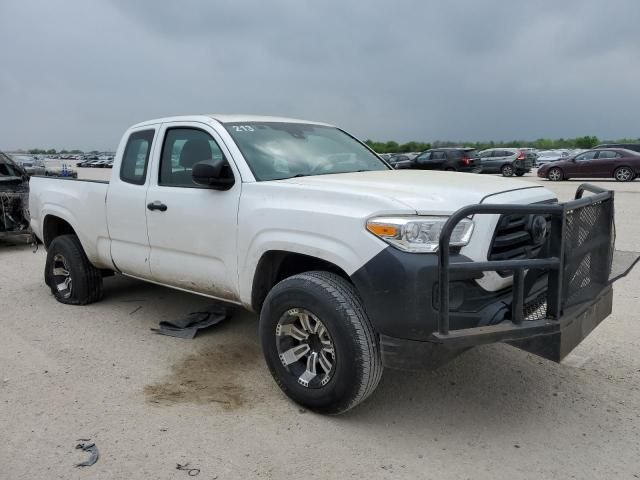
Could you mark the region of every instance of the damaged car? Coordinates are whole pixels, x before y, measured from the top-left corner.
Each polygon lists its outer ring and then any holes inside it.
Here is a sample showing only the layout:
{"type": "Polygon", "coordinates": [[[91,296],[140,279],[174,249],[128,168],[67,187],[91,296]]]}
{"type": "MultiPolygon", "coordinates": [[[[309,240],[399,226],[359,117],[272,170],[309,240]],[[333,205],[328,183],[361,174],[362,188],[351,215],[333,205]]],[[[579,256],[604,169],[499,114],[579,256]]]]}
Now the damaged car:
{"type": "Polygon", "coordinates": [[[18,234],[27,234],[29,231],[29,223],[28,200],[29,190],[28,173],[5,154],[0,151],[0,238],[18,234]]]}

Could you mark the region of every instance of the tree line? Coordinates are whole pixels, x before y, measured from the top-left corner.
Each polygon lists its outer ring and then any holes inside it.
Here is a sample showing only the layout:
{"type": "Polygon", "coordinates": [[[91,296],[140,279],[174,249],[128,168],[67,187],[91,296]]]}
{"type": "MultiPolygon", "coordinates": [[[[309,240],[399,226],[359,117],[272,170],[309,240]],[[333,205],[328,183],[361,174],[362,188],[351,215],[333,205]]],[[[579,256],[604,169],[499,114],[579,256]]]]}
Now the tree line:
{"type": "Polygon", "coordinates": [[[413,141],[401,144],[395,141],[382,142],[371,140],[366,140],[367,145],[378,153],[389,153],[420,152],[431,148],[464,146],[482,150],[489,148],[524,147],[529,147],[541,150],[560,149],[571,149],[575,148],[586,149],[590,149],[601,143],[640,143],[640,138],[636,139],[625,139],[601,141],[595,136],[583,136],[572,138],[547,139],[541,138],[533,141],[529,140],[495,141],[475,142],[435,141],[430,143],[413,141]]]}
{"type": "MultiPolygon", "coordinates": [[[[529,147],[541,150],[560,149],[571,149],[576,148],[587,149],[592,148],[600,143],[640,143],[640,138],[601,141],[595,136],[582,136],[573,138],[546,139],[542,138],[535,140],[489,141],[475,142],[453,141],[443,141],[423,142],[413,141],[402,143],[391,141],[382,142],[369,139],[365,143],[378,153],[389,153],[420,152],[431,148],[464,146],[481,150],[489,148],[514,147],[529,147]]],[[[81,154],[85,153],[98,154],[96,150],[85,152],[77,149],[71,150],[62,150],[33,148],[26,151],[31,154],[81,154]]]]}
{"type": "MultiPolygon", "coordinates": [[[[69,150],[61,149],[63,150],[49,149],[34,148],[26,150],[30,154],[36,155],[40,155],[71,154],[84,154],[84,151],[77,149],[69,150]]],[[[95,154],[100,153],[95,150],[90,152],[86,152],[87,153],[95,154]]]]}

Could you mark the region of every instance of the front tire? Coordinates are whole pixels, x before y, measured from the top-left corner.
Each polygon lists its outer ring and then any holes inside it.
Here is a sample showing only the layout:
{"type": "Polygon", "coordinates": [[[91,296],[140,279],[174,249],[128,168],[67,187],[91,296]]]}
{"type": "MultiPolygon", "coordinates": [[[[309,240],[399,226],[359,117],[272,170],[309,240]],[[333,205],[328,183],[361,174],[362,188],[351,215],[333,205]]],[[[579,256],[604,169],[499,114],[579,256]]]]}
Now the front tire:
{"type": "Polygon", "coordinates": [[[297,403],[318,413],[339,414],[351,409],[366,399],[377,387],[383,371],[380,355],[377,336],[367,316],[359,296],[352,285],[337,274],[321,271],[315,271],[292,276],[278,283],[269,293],[264,303],[260,317],[260,338],[267,365],[276,382],[285,394],[297,403]]]}
{"type": "Polygon", "coordinates": [[[549,170],[547,174],[547,178],[551,181],[559,181],[563,180],[564,176],[562,170],[556,167],[554,167],[549,170]]]}
{"type": "Polygon", "coordinates": [[[61,235],[52,241],[48,249],[44,275],[46,284],[50,287],[52,293],[57,301],[65,304],[78,305],[85,305],[100,300],[103,295],[103,285],[101,272],[90,263],[76,235],[61,235]]]}

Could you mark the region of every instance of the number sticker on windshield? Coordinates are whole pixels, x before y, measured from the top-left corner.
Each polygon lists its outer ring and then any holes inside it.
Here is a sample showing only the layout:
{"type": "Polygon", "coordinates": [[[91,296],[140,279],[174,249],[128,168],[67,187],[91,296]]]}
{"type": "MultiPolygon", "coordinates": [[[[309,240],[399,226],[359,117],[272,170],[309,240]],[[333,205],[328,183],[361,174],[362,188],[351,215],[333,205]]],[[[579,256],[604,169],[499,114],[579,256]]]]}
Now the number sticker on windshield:
{"type": "Polygon", "coordinates": [[[253,127],[248,125],[239,126],[235,125],[233,127],[236,132],[251,132],[255,131],[253,127]]]}

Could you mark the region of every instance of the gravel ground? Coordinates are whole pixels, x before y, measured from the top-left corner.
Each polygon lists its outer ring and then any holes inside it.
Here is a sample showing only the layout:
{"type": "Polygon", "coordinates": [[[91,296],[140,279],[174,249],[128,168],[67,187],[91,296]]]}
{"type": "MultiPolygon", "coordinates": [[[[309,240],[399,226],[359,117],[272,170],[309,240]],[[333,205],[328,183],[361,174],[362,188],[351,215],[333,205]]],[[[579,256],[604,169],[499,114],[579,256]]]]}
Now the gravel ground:
{"type": "MultiPolygon", "coordinates": [[[[5,332],[0,336],[0,479],[185,479],[189,472],[176,470],[176,464],[187,464],[203,479],[291,478],[415,478],[442,479],[640,478],[640,358],[639,269],[616,285],[614,313],[561,364],[555,364],[505,345],[493,345],[474,349],[433,373],[386,372],[378,391],[362,406],[341,417],[323,417],[300,409],[283,396],[267,372],[259,347],[256,316],[237,309],[233,319],[212,328],[190,341],[155,335],[149,330],[162,320],[173,319],[207,305],[207,299],[120,277],[106,279],[104,301],[85,307],[65,306],[54,301],[43,281],[44,249],[34,254],[28,246],[0,244],[0,324],[5,332]],[[88,438],[99,447],[100,460],[92,467],[75,468],[88,455],[74,448],[80,438],[88,438]]],[[[619,249],[640,250],[640,224],[637,219],[640,183],[599,182],[616,190],[619,249]]],[[[567,200],[580,182],[546,184],[567,200]]],[[[111,172],[91,172],[92,179],[111,172]]]]}

